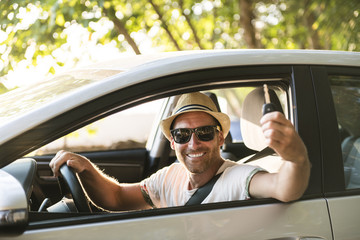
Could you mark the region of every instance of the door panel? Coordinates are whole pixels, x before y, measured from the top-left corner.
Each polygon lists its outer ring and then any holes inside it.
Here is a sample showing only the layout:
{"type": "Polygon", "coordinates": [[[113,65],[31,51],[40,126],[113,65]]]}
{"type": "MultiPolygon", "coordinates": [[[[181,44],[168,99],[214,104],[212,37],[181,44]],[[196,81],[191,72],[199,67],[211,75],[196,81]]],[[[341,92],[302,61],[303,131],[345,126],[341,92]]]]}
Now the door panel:
{"type": "Polygon", "coordinates": [[[351,177],[358,181],[359,159],[360,161],[358,144],[359,130],[360,96],[359,92],[360,86],[360,72],[358,68],[332,67],[312,67],[314,82],[318,104],[320,123],[320,131],[322,136],[324,191],[326,196],[328,197],[329,213],[333,227],[334,239],[360,239],[360,233],[359,224],[360,220],[360,194],[359,185],[349,184],[351,177]]]}
{"type": "MultiPolygon", "coordinates": [[[[311,200],[301,201],[289,204],[276,203],[201,211],[196,212],[171,214],[143,217],[133,219],[119,220],[114,219],[106,222],[78,225],[74,224],[70,227],[57,227],[49,228],[44,231],[40,229],[33,231],[28,231],[17,239],[46,239],[56,236],[60,239],[72,238],[81,239],[100,239],[105,237],[108,239],[119,239],[119,237],[127,239],[244,239],[297,239],[300,237],[316,237],[322,239],[332,239],[331,229],[325,200],[320,199],[316,200],[311,200]]],[[[158,211],[150,210],[155,212],[165,212],[170,209],[164,210],[158,209],[158,211]]],[[[185,206],[181,209],[188,209],[185,206]]]]}
{"type": "Polygon", "coordinates": [[[328,202],[329,204],[329,208],[334,234],[334,239],[360,239],[360,230],[359,226],[360,220],[360,209],[359,205],[360,201],[360,195],[359,197],[360,192],[358,191],[357,195],[353,196],[337,197],[333,198],[329,198],[328,202]]]}
{"type": "MultiPolygon", "coordinates": [[[[114,177],[120,181],[132,182],[136,182],[142,179],[144,170],[145,163],[147,158],[147,149],[133,149],[131,150],[125,150],[111,151],[80,153],[79,154],[88,158],[89,159],[102,170],[109,175],[114,177]]],[[[41,179],[45,180],[52,176],[51,170],[48,166],[49,162],[55,155],[47,155],[45,156],[38,156],[32,157],[37,161],[38,165],[38,172],[41,179]]]]}
{"type": "MultiPolygon", "coordinates": [[[[108,175],[113,177],[120,182],[125,182],[130,183],[137,182],[143,179],[146,161],[148,157],[148,153],[146,149],[133,149],[129,150],[107,151],[101,152],[79,153],[89,159],[108,175]]],[[[33,202],[32,204],[33,208],[38,209],[45,196],[51,199],[53,203],[61,199],[60,191],[57,179],[54,177],[49,165],[50,160],[55,156],[53,155],[46,155],[44,156],[36,156],[32,157],[37,161],[37,172],[33,196],[33,202]]]]}

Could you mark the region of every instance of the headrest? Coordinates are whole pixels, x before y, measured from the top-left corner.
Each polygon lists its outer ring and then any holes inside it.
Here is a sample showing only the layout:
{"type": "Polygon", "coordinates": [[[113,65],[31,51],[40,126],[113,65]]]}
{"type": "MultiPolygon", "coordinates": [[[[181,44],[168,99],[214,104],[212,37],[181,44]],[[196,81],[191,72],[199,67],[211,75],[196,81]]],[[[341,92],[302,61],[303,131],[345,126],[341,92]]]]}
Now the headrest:
{"type": "MultiPolygon", "coordinates": [[[[215,93],[209,92],[205,92],[204,94],[211,98],[215,104],[217,108],[218,111],[221,112],[222,112],[220,106],[218,99],[215,93]]],[[[230,143],[232,143],[232,138],[230,130],[225,139],[225,144],[230,143]]]]}
{"type": "MultiPolygon", "coordinates": [[[[263,87],[258,87],[249,93],[244,100],[243,105],[242,112],[240,120],[241,131],[244,142],[247,147],[254,150],[259,151],[267,147],[260,124],[260,120],[262,116],[262,107],[265,102],[264,91],[263,87]]],[[[283,112],[280,101],[277,96],[273,89],[269,88],[270,101],[274,104],[277,111],[283,112]]]]}

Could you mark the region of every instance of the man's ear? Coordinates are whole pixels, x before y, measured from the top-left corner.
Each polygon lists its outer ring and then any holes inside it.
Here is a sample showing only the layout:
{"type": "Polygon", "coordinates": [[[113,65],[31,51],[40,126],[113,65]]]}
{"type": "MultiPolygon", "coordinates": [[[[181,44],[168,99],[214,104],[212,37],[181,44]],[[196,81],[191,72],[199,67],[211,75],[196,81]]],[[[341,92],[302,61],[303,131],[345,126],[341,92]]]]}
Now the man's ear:
{"type": "Polygon", "coordinates": [[[170,141],[170,145],[171,149],[175,150],[175,146],[174,145],[175,143],[172,137],[171,137],[170,141]]]}
{"type": "Polygon", "coordinates": [[[225,140],[224,136],[222,131],[219,131],[218,134],[219,145],[222,146],[224,144],[225,140]]]}

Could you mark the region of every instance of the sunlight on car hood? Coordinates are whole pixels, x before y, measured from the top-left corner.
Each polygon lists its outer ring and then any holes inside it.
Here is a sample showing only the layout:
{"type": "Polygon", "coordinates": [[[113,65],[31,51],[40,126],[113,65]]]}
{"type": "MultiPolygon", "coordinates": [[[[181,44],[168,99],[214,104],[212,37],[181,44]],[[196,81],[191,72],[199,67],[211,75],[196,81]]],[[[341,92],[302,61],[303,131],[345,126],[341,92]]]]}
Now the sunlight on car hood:
{"type": "Polygon", "coordinates": [[[24,114],[30,111],[61,97],[62,96],[70,93],[79,88],[120,73],[122,71],[116,70],[107,70],[87,69],[85,70],[81,70],[64,73],[46,81],[40,82],[39,83],[14,90],[0,96],[0,125],[1,125],[11,119],[24,114]]]}

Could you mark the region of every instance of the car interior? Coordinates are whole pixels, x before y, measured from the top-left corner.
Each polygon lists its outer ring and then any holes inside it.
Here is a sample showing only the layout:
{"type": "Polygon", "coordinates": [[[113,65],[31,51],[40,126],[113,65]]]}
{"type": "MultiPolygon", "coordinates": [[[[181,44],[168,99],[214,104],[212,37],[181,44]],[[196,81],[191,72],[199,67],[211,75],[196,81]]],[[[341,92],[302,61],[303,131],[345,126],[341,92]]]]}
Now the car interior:
{"type": "MultiPolygon", "coordinates": [[[[272,151],[267,148],[264,142],[259,122],[262,115],[262,107],[264,103],[264,90],[262,84],[258,84],[241,88],[216,89],[204,91],[215,103],[220,111],[226,112],[231,116],[232,128],[222,148],[222,154],[224,158],[246,164],[252,164],[260,166],[271,172],[276,172],[281,164],[281,160],[272,151]],[[240,102],[242,111],[237,109],[240,102]]],[[[54,178],[48,164],[56,152],[50,153],[40,150],[22,159],[18,160],[3,169],[21,178],[29,200],[30,211],[38,214],[59,213],[104,213],[105,211],[88,202],[86,196],[76,175],[68,168],[64,167],[61,172],[64,177],[54,178]],[[26,173],[17,171],[16,169],[28,169],[26,173]],[[33,184],[29,185],[30,178],[33,184]]],[[[151,136],[145,146],[140,146],[130,149],[112,149],[97,151],[84,151],[78,152],[87,157],[108,175],[117,178],[119,182],[139,182],[159,169],[176,161],[175,155],[169,144],[157,127],[151,136]]],[[[284,84],[280,84],[276,82],[268,82],[270,99],[276,106],[276,110],[281,111],[289,118],[289,89],[284,84]]],[[[164,101],[165,106],[161,116],[155,116],[155,126],[160,118],[171,113],[178,96],[171,96],[164,101]]],[[[41,219],[37,214],[31,214],[32,220],[41,219]]]]}
{"type": "Polygon", "coordinates": [[[356,83],[352,83],[350,87],[340,81],[336,81],[338,77],[334,77],[333,81],[332,90],[339,128],[342,153],[344,167],[345,189],[353,189],[360,188],[360,122],[353,119],[360,119],[360,112],[357,110],[360,109],[358,99],[358,88],[354,87],[356,83]]]}

